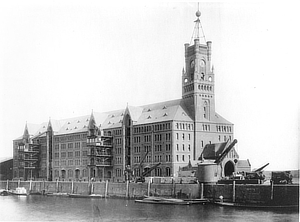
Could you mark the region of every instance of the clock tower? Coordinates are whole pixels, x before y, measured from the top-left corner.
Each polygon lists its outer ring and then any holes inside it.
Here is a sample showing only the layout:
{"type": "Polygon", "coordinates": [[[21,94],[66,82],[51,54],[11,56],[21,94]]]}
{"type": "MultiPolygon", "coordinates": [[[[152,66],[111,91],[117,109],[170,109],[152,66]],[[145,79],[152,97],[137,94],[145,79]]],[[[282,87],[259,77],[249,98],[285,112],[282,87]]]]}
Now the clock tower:
{"type": "MultiPolygon", "coordinates": [[[[185,70],[182,74],[182,96],[185,105],[193,117],[195,122],[204,122],[211,121],[215,113],[214,83],[214,71],[211,64],[211,47],[212,43],[208,41],[203,44],[200,43],[200,37],[199,32],[200,20],[199,18],[201,14],[198,10],[196,14],[197,18],[194,32],[195,34],[193,37],[194,43],[193,45],[185,44],[185,70]]],[[[203,33],[203,37],[205,41],[205,38],[203,33]]]]}
{"type": "Polygon", "coordinates": [[[211,49],[212,43],[209,41],[206,42],[202,27],[201,29],[204,41],[200,41],[199,28],[201,24],[199,18],[201,14],[199,10],[196,13],[197,19],[195,22],[195,30],[190,44],[185,44],[185,69],[182,74],[182,99],[185,106],[194,122],[194,158],[196,158],[200,155],[205,144],[209,141],[216,141],[216,138],[212,138],[213,135],[205,130],[209,125],[215,121],[215,106],[214,83],[215,81],[214,72],[211,61],[211,49]]]}

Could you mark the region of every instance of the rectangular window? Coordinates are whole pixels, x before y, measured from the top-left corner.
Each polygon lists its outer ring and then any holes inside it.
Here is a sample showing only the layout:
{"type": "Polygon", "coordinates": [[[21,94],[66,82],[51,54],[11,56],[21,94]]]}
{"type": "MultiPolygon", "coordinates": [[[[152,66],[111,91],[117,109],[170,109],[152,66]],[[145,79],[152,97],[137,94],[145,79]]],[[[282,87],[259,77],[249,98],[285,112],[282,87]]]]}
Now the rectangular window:
{"type": "Polygon", "coordinates": [[[75,144],[75,148],[78,149],[80,148],[80,142],[76,142],[75,144]]]}
{"type": "Polygon", "coordinates": [[[59,158],[59,153],[55,153],[55,158],[59,158]]]}
{"type": "Polygon", "coordinates": [[[80,157],[80,151],[75,151],[75,157],[80,157]]]}
{"type": "Polygon", "coordinates": [[[66,152],[62,152],[61,154],[61,158],[65,158],[66,156],[66,152]]]}
{"type": "Polygon", "coordinates": [[[68,158],[73,157],[73,152],[68,152],[68,157],[70,157],[68,158]]]}
{"type": "Polygon", "coordinates": [[[73,143],[68,143],[68,149],[72,149],[73,147],[73,143]]]}

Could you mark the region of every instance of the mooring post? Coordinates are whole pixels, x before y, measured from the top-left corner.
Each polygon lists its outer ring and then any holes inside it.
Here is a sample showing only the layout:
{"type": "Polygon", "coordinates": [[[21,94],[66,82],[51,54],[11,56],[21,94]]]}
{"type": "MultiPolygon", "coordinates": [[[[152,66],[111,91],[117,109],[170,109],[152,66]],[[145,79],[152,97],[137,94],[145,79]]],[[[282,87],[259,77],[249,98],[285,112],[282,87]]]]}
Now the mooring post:
{"type": "Polygon", "coordinates": [[[6,186],[6,190],[10,189],[9,188],[9,180],[7,180],[6,186]]]}
{"type": "Polygon", "coordinates": [[[128,199],[129,193],[129,180],[127,180],[126,183],[126,193],[125,195],[128,199]]]}
{"type": "Polygon", "coordinates": [[[173,192],[173,197],[177,196],[176,195],[176,186],[175,181],[176,180],[172,179],[172,187],[173,191],[172,194],[173,192]]]}
{"type": "Polygon", "coordinates": [[[271,190],[271,194],[270,199],[273,200],[274,191],[274,187],[273,182],[274,181],[270,180],[271,190]]]}
{"type": "Polygon", "coordinates": [[[232,190],[233,194],[232,193],[233,196],[232,198],[233,202],[235,202],[236,196],[235,189],[235,185],[236,187],[235,181],[233,181],[233,192],[232,190]]]}
{"type": "Polygon", "coordinates": [[[18,187],[20,187],[20,178],[18,181],[18,187]]]}
{"type": "Polygon", "coordinates": [[[57,178],[56,180],[56,191],[58,194],[59,190],[59,183],[57,178]]]}
{"type": "Polygon", "coordinates": [[[204,185],[205,184],[201,183],[201,194],[200,198],[203,199],[204,199],[204,185]]]}
{"type": "Polygon", "coordinates": [[[150,196],[151,182],[151,180],[149,178],[147,189],[147,195],[150,196]]]}
{"type": "Polygon", "coordinates": [[[72,179],[71,188],[71,194],[75,193],[74,192],[74,181],[72,179]]]}
{"type": "Polygon", "coordinates": [[[30,193],[32,189],[32,180],[30,178],[29,191],[30,193]]]}
{"type": "Polygon", "coordinates": [[[91,186],[91,194],[95,193],[94,192],[94,185],[92,181],[91,186]]]}
{"type": "Polygon", "coordinates": [[[105,199],[107,197],[108,189],[108,180],[106,180],[105,187],[105,199]]]}

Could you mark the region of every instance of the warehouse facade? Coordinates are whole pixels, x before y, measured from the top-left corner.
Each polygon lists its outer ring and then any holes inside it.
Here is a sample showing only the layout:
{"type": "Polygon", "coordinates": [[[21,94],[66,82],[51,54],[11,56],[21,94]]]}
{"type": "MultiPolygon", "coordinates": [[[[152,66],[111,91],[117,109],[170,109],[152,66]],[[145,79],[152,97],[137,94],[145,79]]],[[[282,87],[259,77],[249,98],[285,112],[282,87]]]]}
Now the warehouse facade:
{"type": "MultiPolygon", "coordinates": [[[[14,157],[13,173],[15,178],[23,179],[70,180],[100,180],[123,181],[131,177],[139,176],[148,169],[153,169],[148,176],[154,176],[173,177],[178,175],[178,169],[184,167],[189,164],[196,165],[201,154],[206,144],[227,142],[233,140],[234,125],[215,112],[215,73],[211,63],[212,43],[208,41],[200,45],[200,38],[198,34],[193,37],[193,44],[185,44],[185,67],[180,78],[182,79],[182,98],[175,100],[140,106],[127,106],[120,110],[101,113],[96,112],[80,117],[61,120],[50,120],[38,125],[26,123],[23,135],[13,141],[14,157]]],[[[200,14],[196,13],[197,17],[195,29],[197,34],[199,30],[200,14]]]]}

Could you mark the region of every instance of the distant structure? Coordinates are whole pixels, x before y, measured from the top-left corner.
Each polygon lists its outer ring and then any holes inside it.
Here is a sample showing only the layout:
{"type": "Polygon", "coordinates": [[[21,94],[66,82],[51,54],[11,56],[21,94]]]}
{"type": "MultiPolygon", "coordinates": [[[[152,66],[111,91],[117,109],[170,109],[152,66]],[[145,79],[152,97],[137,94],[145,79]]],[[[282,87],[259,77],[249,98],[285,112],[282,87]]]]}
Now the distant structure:
{"type": "MultiPolygon", "coordinates": [[[[14,178],[24,179],[69,180],[98,180],[123,181],[131,177],[139,176],[148,170],[148,176],[176,177],[180,168],[190,165],[196,166],[199,158],[206,144],[227,143],[233,141],[234,129],[233,124],[225,119],[215,111],[215,75],[211,59],[212,53],[212,42],[205,40],[200,20],[201,11],[197,10],[196,15],[195,27],[190,44],[185,44],[185,66],[182,72],[182,98],[175,100],[140,106],[127,106],[123,109],[103,113],[93,112],[89,115],[61,120],[50,120],[38,125],[26,123],[23,135],[13,141],[14,164],[13,169],[14,178]]],[[[235,149],[227,155],[234,155],[228,161],[226,175],[235,170],[233,159],[238,159],[235,149]]]]}
{"type": "Polygon", "coordinates": [[[0,180],[12,180],[13,176],[13,160],[12,158],[8,158],[6,159],[1,161],[0,164],[0,180]]]}

